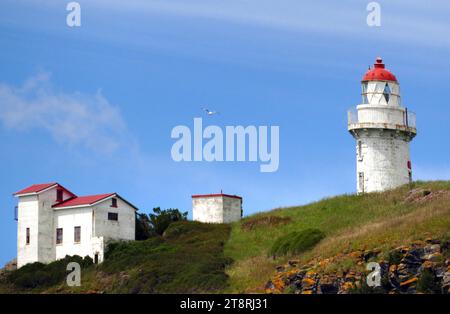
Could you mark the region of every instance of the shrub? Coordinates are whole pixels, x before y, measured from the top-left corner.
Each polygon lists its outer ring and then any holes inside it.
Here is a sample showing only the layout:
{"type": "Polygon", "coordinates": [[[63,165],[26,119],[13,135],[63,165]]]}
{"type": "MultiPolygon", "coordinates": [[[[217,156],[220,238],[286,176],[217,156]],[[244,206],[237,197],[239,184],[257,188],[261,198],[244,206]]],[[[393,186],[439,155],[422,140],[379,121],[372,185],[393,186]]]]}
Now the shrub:
{"type": "Polygon", "coordinates": [[[48,264],[45,264],[37,262],[25,265],[17,270],[11,272],[7,277],[7,281],[18,287],[29,289],[42,287],[46,287],[57,284],[65,278],[68,272],[66,269],[67,265],[71,262],[75,262],[79,263],[82,269],[88,267],[93,264],[92,258],[88,256],[84,258],[76,255],[74,256],[67,256],[63,259],[58,260],[48,264]]]}
{"type": "Polygon", "coordinates": [[[115,275],[125,272],[128,276],[127,280],[118,280],[116,285],[112,286],[109,291],[115,293],[188,293],[211,292],[221,291],[227,284],[226,266],[230,264],[231,260],[225,257],[223,251],[223,244],[228,239],[230,232],[230,226],[223,224],[207,224],[185,221],[180,221],[170,224],[163,237],[158,236],[142,241],[115,242],[108,245],[104,261],[98,268],[109,275],[115,275]]]}
{"type": "Polygon", "coordinates": [[[150,225],[150,221],[148,215],[144,213],[136,213],[135,226],[135,240],[145,240],[154,235],[153,233],[150,225]]]}
{"type": "Polygon", "coordinates": [[[436,278],[434,274],[431,270],[427,269],[424,269],[421,273],[421,274],[417,283],[417,290],[418,292],[427,293],[438,293],[440,292],[440,288],[437,282],[436,283],[436,278]]]}
{"type": "Polygon", "coordinates": [[[276,256],[294,254],[298,254],[308,250],[312,248],[325,237],[325,234],[321,231],[317,229],[306,229],[299,232],[292,232],[286,235],[282,236],[275,241],[271,249],[270,253],[272,256],[276,256]]]}
{"type": "Polygon", "coordinates": [[[352,288],[348,290],[349,294],[384,294],[385,292],[383,288],[381,287],[372,287],[368,286],[366,280],[362,279],[358,282],[359,283],[352,288]]]}
{"type": "Polygon", "coordinates": [[[403,255],[400,251],[394,250],[393,250],[388,253],[388,258],[389,264],[399,264],[401,261],[403,257],[403,255]]]}
{"type": "Polygon", "coordinates": [[[136,231],[135,236],[136,240],[145,240],[153,236],[162,235],[167,228],[173,223],[179,221],[187,221],[187,212],[182,213],[177,209],[170,209],[162,210],[158,207],[153,209],[153,214],[148,215],[144,213],[136,215],[136,231]]]}

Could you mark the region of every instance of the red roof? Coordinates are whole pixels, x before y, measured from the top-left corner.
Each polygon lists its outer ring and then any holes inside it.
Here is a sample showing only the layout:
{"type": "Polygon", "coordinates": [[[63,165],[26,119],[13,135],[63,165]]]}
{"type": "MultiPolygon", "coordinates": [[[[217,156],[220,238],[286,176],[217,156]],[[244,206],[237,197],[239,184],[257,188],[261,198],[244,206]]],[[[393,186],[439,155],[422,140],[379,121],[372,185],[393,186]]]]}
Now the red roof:
{"type": "Polygon", "coordinates": [[[72,198],[60,203],[53,205],[53,208],[59,208],[76,206],[87,205],[91,205],[111,196],[117,194],[115,193],[110,193],[108,194],[103,194],[86,196],[76,197],[72,198]]]}
{"type": "Polygon", "coordinates": [[[233,198],[242,199],[242,197],[234,195],[230,195],[221,193],[217,194],[212,194],[196,195],[192,195],[192,198],[198,198],[215,197],[219,197],[221,196],[233,198]]]}
{"type": "Polygon", "coordinates": [[[380,57],[378,57],[375,64],[373,69],[369,69],[364,76],[362,80],[363,81],[379,80],[380,81],[392,81],[397,82],[397,80],[394,74],[393,74],[389,71],[385,69],[385,65],[380,57]]]}
{"type": "Polygon", "coordinates": [[[16,195],[33,193],[37,193],[46,189],[57,184],[56,182],[51,182],[53,183],[35,184],[34,184],[30,186],[15,193],[13,194],[16,195]]]}

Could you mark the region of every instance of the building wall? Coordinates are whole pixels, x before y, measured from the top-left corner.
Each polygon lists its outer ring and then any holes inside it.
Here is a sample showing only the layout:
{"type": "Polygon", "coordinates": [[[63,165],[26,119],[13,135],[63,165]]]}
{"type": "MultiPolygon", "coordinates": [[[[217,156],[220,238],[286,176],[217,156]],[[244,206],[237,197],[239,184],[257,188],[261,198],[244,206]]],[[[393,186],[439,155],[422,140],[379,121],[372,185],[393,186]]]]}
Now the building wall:
{"type": "Polygon", "coordinates": [[[54,228],[52,232],[54,235],[53,242],[56,252],[56,259],[61,259],[68,255],[70,256],[77,255],[84,257],[88,255],[94,258],[91,241],[92,233],[92,207],[84,207],[82,208],[65,209],[55,210],[54,215],[54,228]],[[63,240],[62,244],[56,244],[56,228],[63,228],[63,240]],[[81,227],[80,238],[80,242],[75,244],[75,233],[74,228],[78,226],[81,227]]]}
{"type": "Polygon", "coordinates": [[[94,211],[94,218],[95,222],[94,229],[94,236],[99,237],[104,237],[105,241],[121,239],[124,240],[135,240],[135,209],[119,198],[117,198],[117,208],[111,207],[111,199],[106,200],[93,207],[94,211]],[[108,212],[118,213],[118,221],[114,221],[108,220],[108,212]]]}
{"type": "MultiPolygon", "coordinates": [[[[18,268],[27,263],[38,262],[46,263],[55,259],[55,248],[53,244],[54,239],[53,230],[53,210],[51,206],[56,203],[56,187],[36,195],[20,196],[18,204],[18,221],[17,250],[18,268]],[[30,244],[26,245],[26,228],[30,228],[30,244]]],[[[63,196],[64,200],[70,197],[70,194],[64,191],[63,196]]]]}
{"type": "Polygon", "coordinates": [[[229,223],[240,220],[242,215],[242,199],[228,197],[224,196],[223,199],[223,222],[225,223],[229,223]]]}
{"type": "Polygon", "coordinates": [[[193,207],[193,220],[208,223],[228,223],[232,222],[237,221],[241,218],[242,200],[237,198],[233,198],[224,196],[210,196],[206,197],[196,197],[192,199],[193,207]]]}
{"type": "Polygon", "coordinates": [[[410,183],[408,164],[410,159],[409,138],[402,133],[398,133],[392,130],[374,129],[367,129],[369,130],[359,131],[356,143],[357,169],[357,187],[358,193],[382,191],[410,183]]]}
{"type": "Polygon", "coordinates": [[[193,220],[196,221],[208,223],[223,223],[223,198],[220,196],[214,196],[216,197],[192,198],[193,208],[193,220]]]}
{"type": "Polygon", "coordinates": [[[18,206],[17,251],[17,266],[20,267],[28,263],[38,261],[38,216],[39,210],[38,197],[35,195],[31,196],[27,196],[21,197],[18,206]],[[30,228],[30,244],[26,245],[26,228],[30,228]]]}
{"type": "Polygon", "coordinates": [[[358,111],[358,123],[378,123],[398,125],[405,125],[405,108],[396,106],[376,105],[360,105],[357,107],[358,111]]]}
{"type": "MultiPolygon", "coordinates": [[[[92,207],[88,206],[75,208],[55,209],[51,207],[56,201],[56,190],[55,188],[37,195],[19,197],[18,214],[17,257],[18,267],[37,261],[46,263],[63,258],[67,255],[78,255],[83,257],[88,255],[94,259],[96,252],[98,256],[98,261],[103,262],[105,243],[111,240],[135,240],[135,209],[117,197],[117,208],[111,208],[111,198],[92,207]],[[56,244],[56,228],[63,228],[63,244],[56,244]],[[79,243],[74,243],[75,230],[77,226],[81,227],[81,238],[79,243]],[[118,213],[118,221],[108,221],[108,212],[118,213]],[[30,228],[30,244],[26,245],[26,228],[30,228]]],[[[70,197],[68,193],[64,193],[64,200],[70,197]]]]}
{"type": "MultiPolygon", "coordinates": [[[[54,209],[51,207],[56,204],[57,194],[57,189],[56,187],[41,193],[38,195],[39,203],[39,244],[38,261],[43,263],[47,263],[51,261],[55,260],[56,256],[55,244],[56,230],[54,223],[54,209]]],[[[72,196],[65,191],[63,193],[63,201],[71,197],[72,196]]]]}

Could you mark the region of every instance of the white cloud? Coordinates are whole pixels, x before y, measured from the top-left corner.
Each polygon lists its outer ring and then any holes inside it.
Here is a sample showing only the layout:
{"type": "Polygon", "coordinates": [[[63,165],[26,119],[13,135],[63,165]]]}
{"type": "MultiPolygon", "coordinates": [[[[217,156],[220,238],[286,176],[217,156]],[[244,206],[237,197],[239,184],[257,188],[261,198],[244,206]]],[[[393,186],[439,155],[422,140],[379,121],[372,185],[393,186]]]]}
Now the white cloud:
{"type": "MultiPolygon", "coordinates": [[[[370,1],[364,2],[357,0],[331,1],[265,0],[155,0],[151,1],[133,0],[124,1],[118,0],[95,0],[91,3],[104,9],[144,13],[161,14],[218,20],[231,23],[247,24],[293,32],[312,32],[346,36],[360,36],[368,41],[376,34],[366,23],[367,12],[366,7],[370,1]]],[[[431,9],[428,3],[415,3],[405,0],[399,0],[394,3],[380,0],[382,23],[378,30],[384,40],[408,42],[450,48],[450,40],[448,35],[449,23],[446,15],[440,12],[447,12],[450,7],[448,0],[435,1],[431,9]]]]}
{"type": "Polygon", "coordinates": [[[128,134],[127,127],[117,107],[112,105],[102,94],[100,90],[92,95],[82,94],[77,92],[71,93],[55,92],[51,85],[49,73],[41,73],[27,79],[22,86],[16,87],[8,84],[0,83],[0,124],[9,129],[27,131],[38,129],[46,130],[58,143],[71,146],[80,145],[97,153],[110,154],[117,150],[128,141],[128,134]]]}

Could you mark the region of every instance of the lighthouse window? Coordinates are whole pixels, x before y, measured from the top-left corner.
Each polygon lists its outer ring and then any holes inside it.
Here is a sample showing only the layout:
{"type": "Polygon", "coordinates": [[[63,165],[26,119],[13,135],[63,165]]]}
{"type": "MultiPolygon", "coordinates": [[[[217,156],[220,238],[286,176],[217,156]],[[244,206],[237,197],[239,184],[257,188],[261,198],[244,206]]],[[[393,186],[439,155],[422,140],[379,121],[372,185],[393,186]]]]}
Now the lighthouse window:
{"type": "Polygon", "coordinates": [[[366,94],[364,94],[363,97],[363,104],[368,104],[369,103],[368,98],[366,94]]]}
{"type": "Polygon", "coordinates": [[[360,193],[364,193],[365,192],[364,187],[364,172],[360,172],[358,173],[359,181],[358,179],[359,187],[359,191],[360,193]]]}
{"type": "Polygon", "coordinates": [[[358,141],[358,154],[357,152],[358,157],[358,161],[362,161],[363,160],[362,151],[362,142],[360,141],[358,141]]]}
{"type": "Polygon", "coordinates": [[[368,84],[369,83],[366,82],[362,83],[362,93],[367,93],[368,84]]]}
{"type": "Polygon", "coordinates": [[[26,244],[29,245],[30,243],[30,228],[26,228],[26,244]]]}
{"type": "Polygon", "coordinates": [[[389,102],[390,94],[391,94],[391,90],[388,84],[386,82],[383,94],[387,103],[389,102]]]}

